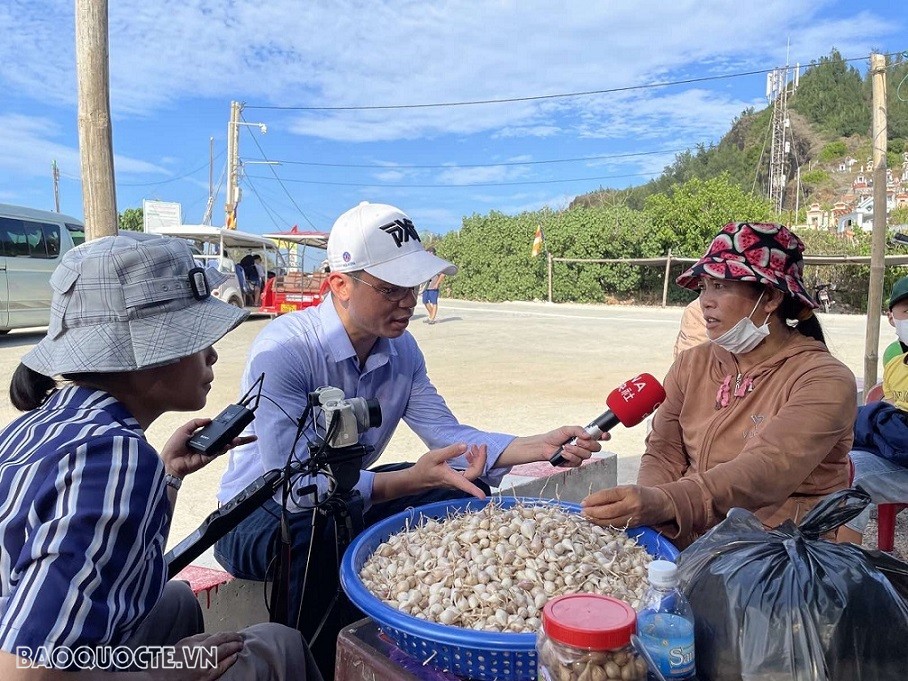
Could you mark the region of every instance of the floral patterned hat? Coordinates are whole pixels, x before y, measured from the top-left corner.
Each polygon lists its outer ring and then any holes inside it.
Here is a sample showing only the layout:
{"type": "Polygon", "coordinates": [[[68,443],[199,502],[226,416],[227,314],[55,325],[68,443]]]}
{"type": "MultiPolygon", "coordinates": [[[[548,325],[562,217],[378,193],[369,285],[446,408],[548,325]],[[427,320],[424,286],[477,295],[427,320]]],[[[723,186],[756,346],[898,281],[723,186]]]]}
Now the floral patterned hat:
{"type": "Polygon", "coordinates": [[[819,307],[805,288],[803,281],[803,242],[783,225],[772,223],[728,223],[713,240],[706,254],[696,263],[677,278],[676,283],[685,288],[696,290],[700,277],[705,276],[722,279],[757,282],[772,286],[796,298],[812,309],[819,307]]]}

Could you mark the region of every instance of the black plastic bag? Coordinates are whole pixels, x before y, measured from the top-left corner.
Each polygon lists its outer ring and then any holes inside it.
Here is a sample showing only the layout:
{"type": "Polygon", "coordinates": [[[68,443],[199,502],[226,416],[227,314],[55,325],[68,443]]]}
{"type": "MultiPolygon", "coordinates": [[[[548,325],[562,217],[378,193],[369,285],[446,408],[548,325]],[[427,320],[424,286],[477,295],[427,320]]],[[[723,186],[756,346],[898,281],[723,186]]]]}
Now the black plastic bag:
{"type": "Polygon", "coordinates": [[[908,565],[880,552],[870,552],[850,544],[838,544],[819,538],[856,516],[869,502],[869,496],[861,489],[839,491],[822,500],[797,526],[789,520],[773,530],[766,530],[751,512],[733,508],[722,522],[681,553],[678,563],[682,587],[694,610],[697,672],[699,681],[891,681],[908,677],[908,565]]]}

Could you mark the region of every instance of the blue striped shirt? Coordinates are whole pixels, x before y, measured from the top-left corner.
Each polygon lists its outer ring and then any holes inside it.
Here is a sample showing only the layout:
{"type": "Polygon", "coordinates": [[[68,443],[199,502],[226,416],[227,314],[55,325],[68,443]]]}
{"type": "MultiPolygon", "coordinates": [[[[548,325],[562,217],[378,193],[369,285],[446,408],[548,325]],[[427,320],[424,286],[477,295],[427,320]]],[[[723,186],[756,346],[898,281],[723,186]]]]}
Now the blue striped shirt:
{"type": "Polygon", "coordinates": [[[122,404],[106,393],[72,386],[56,391],[42,406],[21,416],[0,432],[0,649],[13,653],[17,647],[120,645],[128,639],[161,596],[167,576],[163,554],[171,514],[163,480],[163,464],[136,421],[122,404]]]}
{"type": "MultiPolygon", "coordinates": [[[[284,466],[295,440],[296,426],[271,400],[297,419],[302,415],[308,393],[321,386],[333,386],[343,390],[345,397],[378,398],[382,413],[382,424],[360,435],[360,442],[374,447],[374,453],[361,463],[364,469],[376,462],[402,419],[431,450],[459,442],[488,445],[488,455],[484,481],[496,487],[508,469],[492,469],[500,454],[515,437],[511,435],[485,432],[459,423],[427,376],[424,356],[409,331],[396,339],[379,338],[362,369],[347,333],[329,296],[321,305],[279,317],[268,324],[253,343],[242,381],[242,393],[246,392],[260,374],[265,373],[262,394],[268,398],[260,400],[255,419],[245,431],[258,436],[257,441],[230,451],[228,468],[222,479],[218,497],[223,504],[264,472],[284,466]]],[[[374,473],[363,470],[356,487],[370,507],[374,473]]],[[[299,460],[308,458],[304,439],[295,452],[299,460]]],[[[453,467],[466,468],[467,464],[463,456],[451,460],[453,467]]],[[[304,436],[313,441],[316,435],[307,424],[304,436]]],[[[309,498],[291,504],[291,510],[298,510],[309,498]]],[[[274,500],[281,503],[280,492],[274,500]]]]}

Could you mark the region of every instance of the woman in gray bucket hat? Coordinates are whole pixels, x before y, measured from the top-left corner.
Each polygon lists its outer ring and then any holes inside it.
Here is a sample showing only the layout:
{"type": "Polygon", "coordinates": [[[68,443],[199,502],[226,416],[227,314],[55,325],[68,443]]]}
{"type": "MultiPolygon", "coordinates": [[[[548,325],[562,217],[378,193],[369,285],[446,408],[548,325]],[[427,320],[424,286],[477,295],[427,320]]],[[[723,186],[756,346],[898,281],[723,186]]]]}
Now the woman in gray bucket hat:
{"type": "MultiPolygon", "coordinates": [[[[34,678],[51,668],[125,671],[146,670],[146,678],[319,678],[299,632],[276,624],[260,624],[238,633],[203,634],[201,607],[186,582],[168,581],[164,550],[177,491],[184,476],[203,467],[214,458],[189,451],[185,441],[209,419],[193,419],[176,431],[158,454],[145,438],[145,429],[165,411],[195,411],[205,406],[218,356],[212,345],[246,318],[247,313],[210,296],[223,279],[219,273],[197,267],[187,242],[175,238],[134,236],[105,237],[69,250],[52,276],[53,297],[51,319],[46,336],[22,360],[9,386],[12,404],[25,413],[0,432],[0,679],[34,678]],[[176,670],[167,660],[205,660],[193,669],[176,670]]],[[[237,438],[227,449],[252,438],[237,438]]]]}

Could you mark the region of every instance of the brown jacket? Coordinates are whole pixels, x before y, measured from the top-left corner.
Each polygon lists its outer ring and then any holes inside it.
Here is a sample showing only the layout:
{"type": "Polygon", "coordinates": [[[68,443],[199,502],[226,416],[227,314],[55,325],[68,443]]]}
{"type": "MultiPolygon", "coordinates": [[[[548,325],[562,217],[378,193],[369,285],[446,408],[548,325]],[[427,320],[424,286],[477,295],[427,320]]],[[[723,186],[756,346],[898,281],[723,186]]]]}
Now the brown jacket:
{"type": "Polygon", "coordinates": [[[687,305],[683,313],[680,327],[673,351],[673,357],[677,357],[680,352],[710,340],[706,330],[706,325],[699,299],[696,299],[687,305]]]}
{"type": "Polygon", "coordinates": [[[798,520],[824,496],[849,485],[848,453],[853,439],[852,428],[857,405],[854,374],[819,343],[796,332],[778,353],[739,377],[734,356],[710,342],[680,353],[665,379],[666,401],[655,414],[638,475],[638,484],[662,488],[671,498],[677,521],[657,528],[682,548],[724,518],[730,507],[741,507],[755,512],[762,522],[772,528],[786,519],[798,520]],[[724,407],[718,393],[727,376],[730,382],[724,407]]]}

